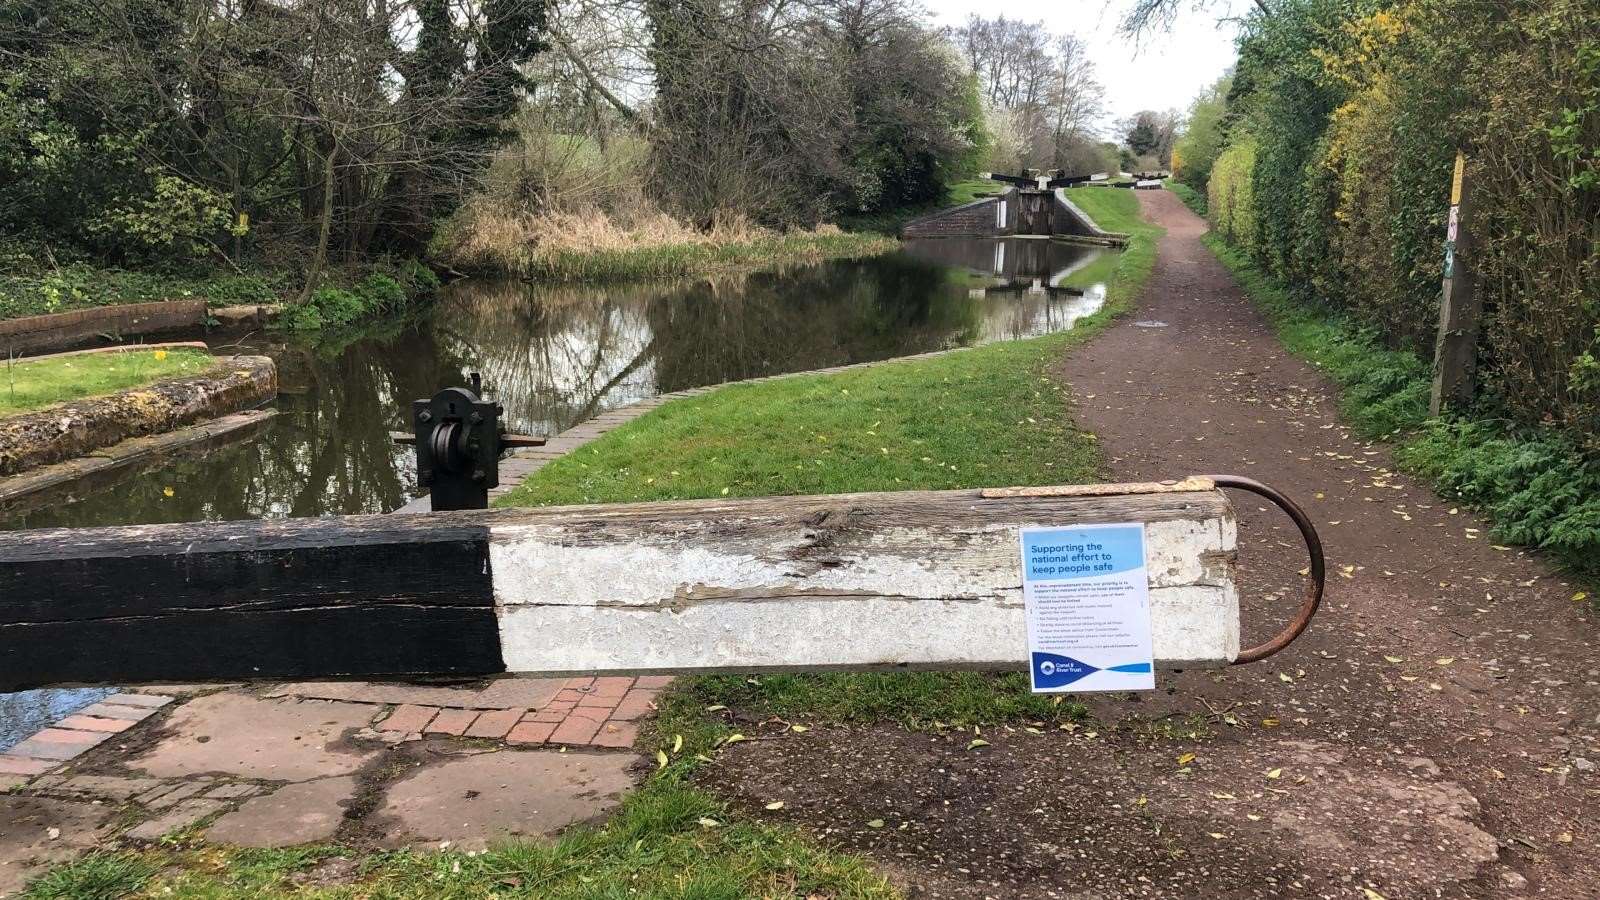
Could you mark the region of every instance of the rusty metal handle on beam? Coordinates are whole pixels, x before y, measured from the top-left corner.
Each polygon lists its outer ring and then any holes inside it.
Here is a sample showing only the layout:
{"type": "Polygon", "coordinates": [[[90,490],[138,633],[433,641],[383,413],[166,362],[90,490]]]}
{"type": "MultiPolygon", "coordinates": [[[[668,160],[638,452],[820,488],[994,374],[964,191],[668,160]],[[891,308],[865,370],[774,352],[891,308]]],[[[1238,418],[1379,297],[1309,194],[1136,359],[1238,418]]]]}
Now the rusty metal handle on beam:
{"type": "Polygon", "coordinates": [[[1270,501],[1288,514],[1299,530],[1305,542],[1310,562],[1305,596],[1293,620],[1277,635],[1269,641],[1241,651],[1234,661],[1235,665],[1260,661],[1281,651],[1305,631],[1320,605],[1325,589],[1325,561],[1320,539],[1309,517],[1297,504],[1277,490],[1252,479],[1238,476],[1215,475],[1209,477],[1218,488],[1235,488],[1256,494],[1270,501]]]}

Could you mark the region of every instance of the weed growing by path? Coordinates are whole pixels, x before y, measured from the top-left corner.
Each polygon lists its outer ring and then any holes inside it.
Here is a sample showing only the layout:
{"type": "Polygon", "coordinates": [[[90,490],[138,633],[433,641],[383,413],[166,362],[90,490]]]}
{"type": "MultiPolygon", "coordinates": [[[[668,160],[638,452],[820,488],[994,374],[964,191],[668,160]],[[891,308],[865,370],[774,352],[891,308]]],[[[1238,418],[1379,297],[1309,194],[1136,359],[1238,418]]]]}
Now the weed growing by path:
{"type": "Polygon", "coordinates": [[[54,868],[30,884],[25,895],[29,900],[115,900],[137,893],[159,868],[159,863],[138,854],[96,852],[68,864],[54,868]]]}
{"type": "Polygon", "coordinates": [[[1398,458],[1405,469],[1430,481],[1441,494],[1474,506],[1493,522],[1495,540],[1545,549],[1586,578],[1600,577],[1600,457],[1585,453],[1572,438],[1556,430],[1518,428],[1484,406],[1447,419],[1429,419],[1426,414],[1432,373],[1427,363],[1411,352],[1386,349],[1373,330],[1359,328],[1332,313],[1295,300],[1283,286],[1214,234],[1203,239],[1274,324],[1287,349],[1310,360],[1342,388],[1341,411],[1365,436],[1396,441],[1398,458]]]}
{"type": "Polygon", "coordinates": [[[1083,719],[1087,712],[1081,704],[1065,701],[1064,695],[1031,694],[1025,672],[994,674],[970,672],[943,673],[912,672],[813,675],[709,676],[690,680],[683,689],[690,697],[706,705],[724,704],[750,716],[832,723],[865,722],[893,722],[911,730],[974,726],[1024,719],[1051,723],[1083,719]]]}

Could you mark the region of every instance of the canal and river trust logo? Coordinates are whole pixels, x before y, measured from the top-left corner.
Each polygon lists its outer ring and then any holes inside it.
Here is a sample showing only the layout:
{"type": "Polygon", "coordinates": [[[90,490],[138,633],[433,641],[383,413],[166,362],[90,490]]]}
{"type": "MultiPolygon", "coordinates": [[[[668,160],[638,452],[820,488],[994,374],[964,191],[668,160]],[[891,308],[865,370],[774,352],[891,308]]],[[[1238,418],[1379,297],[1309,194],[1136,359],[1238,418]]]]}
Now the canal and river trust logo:
{"type": "MultiPolygon", "coordinates": [[[[1033,656],[1034,682],[1035,688],[1052,688],[1068,685],[1103,669],[1063,655],[1035,652],[1033,656]]],[[[1107,667],[1103,671],[1125,673],[1146,673],[1151,671],[1151,664],[1140,662],[1107,667]]]]}

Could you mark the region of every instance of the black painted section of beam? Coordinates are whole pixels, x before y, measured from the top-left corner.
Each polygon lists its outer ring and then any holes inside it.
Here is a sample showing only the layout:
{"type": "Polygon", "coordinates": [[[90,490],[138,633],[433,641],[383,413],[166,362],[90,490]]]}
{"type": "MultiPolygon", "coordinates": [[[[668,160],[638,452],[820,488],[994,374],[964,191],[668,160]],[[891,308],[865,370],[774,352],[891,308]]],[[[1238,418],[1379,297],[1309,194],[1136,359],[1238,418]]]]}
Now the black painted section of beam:
{"type": "Polygon", "coordinates": [[[140,542],[137,529],[31,532],[28,547],[0,541],[0,691],[53,684],[435,674],[491,674],[503,671],[489,566],[487,527],[459,526],[418,531],[383,528],[352,535],[348,529],[327,529],[319,546],[311,528],[276,528],[262,523],[184,526],[195,540],[175,542],[169,525],[158,540],[140,542]],[[37,542],[60,538],[55,554],[37,542]]]}

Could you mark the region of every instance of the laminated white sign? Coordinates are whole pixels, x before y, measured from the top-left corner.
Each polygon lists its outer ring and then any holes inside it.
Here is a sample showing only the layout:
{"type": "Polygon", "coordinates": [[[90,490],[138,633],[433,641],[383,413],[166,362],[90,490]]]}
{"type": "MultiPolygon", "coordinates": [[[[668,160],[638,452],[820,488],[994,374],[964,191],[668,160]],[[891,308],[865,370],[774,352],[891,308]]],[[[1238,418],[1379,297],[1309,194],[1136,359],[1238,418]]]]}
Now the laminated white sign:
{"type": "Polygon", "coordinates": [[[1154,668],[1143,523],[1062,527],[1033,527],[1020,529],[1023,583],[1031,683],[1034,692],[1120,691],[1154,689],[1154,668]]]}

